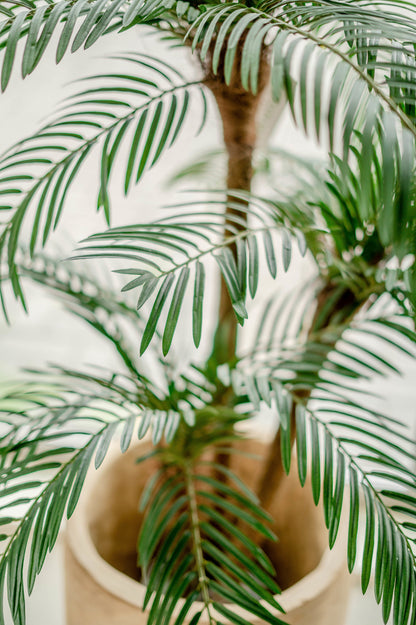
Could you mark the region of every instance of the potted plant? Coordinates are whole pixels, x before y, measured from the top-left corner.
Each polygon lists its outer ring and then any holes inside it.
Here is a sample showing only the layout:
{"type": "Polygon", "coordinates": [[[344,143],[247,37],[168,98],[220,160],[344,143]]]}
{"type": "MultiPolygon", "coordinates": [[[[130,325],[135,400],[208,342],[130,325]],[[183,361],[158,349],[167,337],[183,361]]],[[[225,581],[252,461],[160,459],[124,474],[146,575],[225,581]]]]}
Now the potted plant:
{"type": "MultiPolygon", "coordinates": [[[[321,502],[331,549],[338,539],[342,510],[347,515],[348,570],[360,560],[363,593],[367,590],[374,566],[374,590],[386,621],[392,613],[394,624],[414,623],[416,614],[414,540],[416,508],[413,441],[399,420],[378,410],[360,387],[361,379],[398,371],[385,346],[412,354],[415,290],[414,251],[415,63],[415,9],[406,3],[324,2],[197,3],[150,0],[14,0],[1,3],[0,47],[4,48],[1,84],[6,89],[21,39],[23,77],[34,71],[46,48],[55,45],[58,63],[67,51],[90,46],[107,33],[134,28],[156,29],[173,43],[188,47],[200,72],[197,78],[184,76],[171,62],[135,52],[123,56],[119,73],[96,75],[37,133],[3,153],[0,163],[2,226],[0,240],[3,268],[0,296],[6,318],[8,288],[25,307],[22,281],[32,280],[53,291],[67,307],[113,345],[122,362],[112,370],[57,367],[32,373],[34,377],[2,394],[1,589],[16,624],[25,623],[24,601],[56,540],[62,520],[74,513],[91,463],[100,468],[115,437],[130,463],[128,470],[151,481],[140,485],[143,515],[132,522],[141,525],[138,554],[132,575],[140,575],[147,588],[142,594],[150,623],[286,622],[276,593],[312,570],[302,557],[296,571],[282,572],[296,557],[286,553],[285,542],[273,544],[273,532],[294,502],[306,502],[290,516],[289,527],[301,519],[310,527],[314,518],[307,501],[321,502]],[[121,171],[126,194],[175,142],[198,96],[205,110],[215,104],[222,122],[227,163],[226,184],[208,194],[193,193],[161,219],[111,228],[110,175],[121,171]],[[312,176],[310,167],[296,187],[284,188],[273,172],[274,152],[266,153],[261,192],[252,189],[257,131],[268,98],[280,107],[287,102],[297,123],[328,146],[328,164],[312,176]],[[86,159],[95,151],[100,161],[98,204],[109,227],[80,243],[74,260],[64,263],[42,251],[60,220],[68,196],[86,159]],[[280,294],[278,276],[289,268],[293,246],[313,259],[316,274],[290,296],[280,294]],[[268,406],[275,417],[277,432],[262,448],[242,435],[254,415],[268,406]],[[243,349],[241,339],[251,302],[268,286],[267,275],[276,283],[264,303],[257,331],[243,349]],[[175,364],[169,356],[181,321],[191,330],[195,349],[191,362],[175,364]],[[89,258],[109,259],[122,281],[121,292],[106,286],[88,272],[89,258]],[[219,291],[218,313],[211,332],[206,326],[207,292],[212,283],[219,291]],[[151,431],[152,447],[127,453],[137,427],[140,439],[151,431]],[[359,519],[365,524],[363,547],[358,542],[359,519]]],[[[99,536],[111,510],[124,514],[110,498],[133,485],[125,480],[104,491],[116,469],[113,464],[94,491],[102,505],[87,529],[99,536]]],[[[297,528],[291,546],[303,550],[306,530],[297,528]]],[[[289,623],[311,623],[310,612],[303,621],[289,611],[289,623]]],[[[334,617],[323,609],[317,622],[334,617]]],[[[124,617],[108,613],[109,624],[124,617]]]]}

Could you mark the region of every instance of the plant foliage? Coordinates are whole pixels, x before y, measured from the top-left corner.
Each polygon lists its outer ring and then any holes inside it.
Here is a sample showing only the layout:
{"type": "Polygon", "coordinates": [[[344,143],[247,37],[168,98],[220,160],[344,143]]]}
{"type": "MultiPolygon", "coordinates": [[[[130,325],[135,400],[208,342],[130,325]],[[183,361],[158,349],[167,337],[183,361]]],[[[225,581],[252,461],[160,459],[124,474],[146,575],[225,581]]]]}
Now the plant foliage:
{"type": "MultiPolygon", "coordinates": [[[[23,281],[38,283],[112,346],[120,362],[114,369],[56,367],[34,372],[21,384],[5,385],[0,392],[0,548],[0,621],[9,605],[15,625],[25,625],[25,599],[57,538],[61,522],[73,514],[90,464],[100,467],[114,438],[124,452],[134,438],[151,438],[160,467],[142,498],[145,515],[139,543],[139,563],[148,588],[145,601],[150,625],[208,618],[210,624],[248,625],[254,617],[275,625],[283,624],[274,569],[255,541],[256,535],[271,538],[268,516],[257,499],[217,457],[238,452],[237,426],[268,406],[275,417],[282,468],[289,473],[295,445],[298,476],[302,486],[310,473],[313,500],[322,504],[331,549],[337,538],[344,514],[348,525],[348,569],[360,566],[362,591],[366,593],[374,570],[374,591],[386,623],[391,615],[394,625],[410,625],[416,621],[416,514],[415,449],[411,434],[398,420],[376,409],[363,385],[370,379],[402,373],[386,348],[404,357],[414,357],[416,289],[415,252],[416,8],[404,0],[313,1],[194,2],[160,0],[4,0],[0,6],[1,90],[7,88],[19,55],[23,78],[33,72],[52,44],[58,64],[67,52],[90,47],[106,34],[146,25],[190,50],[202,74],[189,76],[167,60],[136,52],[118,57],[120,70],[82,78],[78,93],[66,99],[56,116],[0,156],[0,297],[5,315],[9,289],[24,306],[23,281]],[[262,195],[222,186],[206,194],[192,192],[157,221],[112,227],[111,185],[117,169],[126,195],[177,141],[186,123],[193,123],[197,135],[209,118],[208,91],[220,83],[222,92],[254,99],[262,89],[265,62],[273,102],[287,101],[295,123],[329,150],[328,162],[322,171],[297,159],[298,185],[282,190],[271,174],[276,152],[265,154],[262,195]],[[42,250],[61,220],[78,173],[95,152],[99,165],[97,208],[104,214],[108,228],[81,241],[71,261],[62,263],[42,250]],[[181,367],[166,360],[187,310],[191,312],[193,345],[201,346],[212,280],[223,285],[221,307],[228,307],[233,319],[222,315],[213,337],[211,353],[181,367]],[[278,281],[299,251],[314,260],[315,277],[290,294],[267,298],[252,340],[240,347],[239,340],[250,321],[251,300],[258,300],[266,277],[278,281]],[[109,260],[120,282],[115,289],[85,270],[83,260],[109,260]],[[360,524],[365,529],[363,546],[357,539],[360,524]],[[195,123],[195,104],[203,113],[195,123]]],[[[191,165],[180,177],[203,170],[209,158],[191,165]]]]}
{"type": "MultiPolygon", "coordinates": [[[[181,623],[196,600],[200,601],[199,607],[192,611],[195,624],[203,616],[213,623],[224,617],[237,625],[248,624],[253,616],[275,625],[282,625],[283,621],[275,614],[283,611],[275,597],[281,591],[274,580],[274,569],[267,557],[246,532],[255,528],[257,534],[273,539],[273,535],[265,524],[271,519],[259,507],[255,496],[243,486],[233,472],[226,470],[232,485],[228,485],[206,473],[210,471],[224,473],[224,467],[195,455],[195,449],[204,450],[210,437],[214,434],[209,427],[213,415],[200,413],[197,417],[199,432],[195,445],[194,434],[189,446],[189,426],[179,433],[176,441],[165,451],[161,451],[163,473],[170,476],[161,482],[153,478],[143,497],[143,505],[148,508],[141,530],[139,543],[140,563],[147,586],[144,607],[149,607],[149,624],[172,620],[177,625],[181,623]],[[229,607],[228,602],[240,607],[240,614],[229,607]],[[236,518],[242,519],[245,531],[235,522],[236,518]],[[179,603],[183,603],[175,618],[173,614],[179,603]]],[[[230,444],[230,428],[214,426],[216,444],[230,444]]]]}

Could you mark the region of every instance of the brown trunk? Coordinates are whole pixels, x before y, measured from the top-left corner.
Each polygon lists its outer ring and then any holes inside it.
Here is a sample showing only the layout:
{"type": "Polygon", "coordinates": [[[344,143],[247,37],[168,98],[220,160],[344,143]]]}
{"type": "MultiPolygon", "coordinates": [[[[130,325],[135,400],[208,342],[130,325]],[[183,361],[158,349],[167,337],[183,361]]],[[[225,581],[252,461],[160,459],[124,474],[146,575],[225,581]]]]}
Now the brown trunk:
{"type": "MultiPolygon", "coordinates": [[[[244,41],[240,42],[236,54],[233,70],[229,84],[225,83],[223,60],[222,58],[216,75],[212,71],[212,62],[210,56],[206,63],[205,70],[206,74],[204,83],[212,92],[216,101],[222,122],[225,148],[228,156],[227,177],[226,182],[227,190],[250,191],[253,174],[253,154],[256,142],[256,115],[261,95],[267,83],[269,75],[269,63],[264,49],[260,66],[257,93],[254,94],[244,89],[241,83],[241,57],[244,41]]],[[[219,309],[219,327],[225,327],[227,338],[226,360],[230,361],[234,358],[236,349],[236,319],[225,283],[222,279],[219,309]]],[[[246,219],[243,213],[228,205],[232,198],[228,195],[225,216],[225,224],[224,235],[231,229],[241,231],[245,229],[246,219]],[[240,220],[240,224],[235,224],[234,217],[240,220]]],[[[236,259],[236,246],[231,244],[230,248],[236,259]]],[[[244,208],[244,202],[240,200],[239,204],[244,208]]]]}
{"type": "MultiPolygon", "coordinates": [[[[204,66],[205,74],[204,83],[212,92],[217,104],[222,123],[224,142],[228,158],[226,184],[227,191],[250,191],[253,174],[253,154],[256,143],[256,116],[260,98],[269,76],[269,63],[264,49],[260,66],[257,94],[245,90],[241,82],[241,60],[244,41],[240,41],[236,52],[233,70],[229,84],[226,84],[224,73],[224,57],[221,58],[217,74],[212,72],[212,58],[210,53],[204,66]]],[[[236,355],[237,335],[237,322],[225,281],[221,279],[218,325],[216,332],[215,346],[218,363],[233,361],[236,355]],[[221,343],[219,351],[217,342],[221,343]]],[[[228,195],[224,218],[224,238],[231,232],[245,230],[247,219],[245,214],[229,205],[232,201],[232,195],[228,195]],[[240,222],[236,223],[235,218],[240,222]]],[[[230,454],[219,450],[215,458],[216,463],[226,467],[230,465],[230,454]]],[[[222,481],[227,480],[222,472],[217,472],[216,478],[222,481]]],[[[236,260],[236,244],[229,246],[236,260]]],[[[227,403],[227,394],[225,394],[222,402],[227,403]]],[[[240,200],[239,203],[243,209],[246,204],[240,200]]]]}

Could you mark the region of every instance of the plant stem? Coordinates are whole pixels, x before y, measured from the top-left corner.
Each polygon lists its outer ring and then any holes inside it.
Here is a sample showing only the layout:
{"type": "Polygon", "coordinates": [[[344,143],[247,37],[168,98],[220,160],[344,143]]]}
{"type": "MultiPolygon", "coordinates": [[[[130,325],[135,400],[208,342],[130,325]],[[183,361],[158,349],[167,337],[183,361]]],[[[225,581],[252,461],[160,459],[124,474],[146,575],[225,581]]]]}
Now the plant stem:
{"type": "MultiPolygon", "coordinates": [[[[205,78],[204,83],[212,92],[217,104],[223,128],[224,144],[228,155],[226,186],[228,192],[236,191],[250,191],[253,175],[253,157],[256,141],[256,115],[261,95],[267,83],[269,72],[269,64],[264,50],[261,58],[257,94],[246,90],[241,83],[241,62],[244,40],[240,39],[236,53],[234,64],[229,83],[226,83],[224,71],[224,56],[220,60],[217,74],[212,73],[212,48],[205,66],[205,78]]],[[[231,363],[235,360],[237,344],[237,322],[225,281],[221,278],[218,324],[214,348],[218,365],[226,362],[231,363]]],[[[224,237],[230,225],[238,232],[245,230],[247,217],[243,212],[235,210],[231,205],[232,196],[228,193],[224,217],[224,237]],[[233,217],[239,218],[236,222],[233,217]]],[[[218,451],[214,461],[221,466],[230,466],[230,454],[218,451]]],[[[237,247],[235,243],[229,247],[237,263],[237,247]]],[[[224,481],[224,474],[218,472],[217,479],[224,481]]],[[[239,200],[242,207],[247,203],[239,200]]]]}
{"type": "MultiPolygon", "coordinates": [[[[250,191],[253,174],[253,154],[256,142],[256,115],[261,95],[267,83],[269,72],[269,66],[265,49],[260,64],[257,94],[246,90],[241,83],[241,60],[244,41],[240,40],[236,53],[233,70],[228,85],[226,82],[224,72],[224,58],[220,59],[218,70],[215,75],[212,70],[212,62],[210,53],[204,69],[206,74],[204,83],[212,92],[216,101],[222,123],[225,146],[228,158],[226,185],[227,191],[250,191]]],[[[237,323],[226,285],[222,278],[220,296],[218,330],[226,330],[221,333],[221,337],[226,335],[226,344],[222,350],[223,362],[231,362],[235,359],[237,340],[237,323]]],[[[232,223],[233,231],[243,231],[246,227],[246,218],[242,212],[230,206],[232,195],[228,194],[224,218],[224,235],[232,223]],[[237,223],[233,218],[238,217],[237,223]]],[[[229,247],[237,261],[237,249],[235,244],[229,247]]],[[[243,208],[246,203],[239,199],[239,203],[243,208]]]]}
{"type": "Polygon", "coordinates": [[[208,580],[205,569],[203,552],[202,547],[202,539],[200,531],[198,510],[197,503],[197,498],[194,485],[192,472],[190,463],[188,461],[184,467],[186,483],[186,490],[190,508],[191,516],[191,529],[194,552],[197,570],[199,588],[201,592],[203,602],[207,611],[208,619],[210,625],[214,622],[210,611],[211,603],[208,586],[208,580]]]}
{"type": "MultiPolygon", "coordinates": [[[[332,306],[327,306],[339,286],[326,282],[317,295],[317,305],[305,344],[312,337],[315,332],[331,326],[335,316],[341,316],[343,321],[351,319],[361,307],[365,300],[358,299],[351,290],[346,289],[333,300],[332,306]]],[[[269,448],[257,491],[260,503],[263,508],[268,509],[286,475],[283,466],[281,451],[281,436],[279,428],[269,448]]],[[[292,449],[296,439],[296,401],[294,401],[291,408],[290,425],[290,435],[292,449]]],[[[313,389],[309,390],[300,390],[293,393],[294,397],[307,402],[313,389]]],[[[338,323],[342,322],[338,319],[338,323]]]]}

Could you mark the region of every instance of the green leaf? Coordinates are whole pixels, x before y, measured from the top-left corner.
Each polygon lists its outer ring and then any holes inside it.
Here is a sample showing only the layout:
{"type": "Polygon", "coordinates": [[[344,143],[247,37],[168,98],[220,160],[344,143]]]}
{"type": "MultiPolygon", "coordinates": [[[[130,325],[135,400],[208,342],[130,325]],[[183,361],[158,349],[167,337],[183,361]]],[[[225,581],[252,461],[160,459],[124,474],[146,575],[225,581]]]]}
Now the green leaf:
{"type": "Polygon", "coordinates": [[[71,8],[67,16],[66,21],[62,30],[58,44],[57,48],[56,57],[56,63],[58,64],[62,59],[67,49],[76,24],[78,18],[87,4],[89,0],[78,0],[71,8]]]}
{"type": "Polygon", "coordinates": [[[396,160],[397,156],[396,133],[396,122],[393,115],[383,111],[382,118],[382,132],[381,141],[383,178],[382,191],[383,204],[378,222],[378,227],[380,234],[380,238],[384,245],[388,245],[391,240],[391,236],[395,228],[394,200],[396,180],[396,160]]]}
{"type": "Polygon", "coordinates": [[[176,284],[166,321],[165,326],[162,343],[163,354],[166,355],[170,348],[174,332],[176,328],[180,312],[183,302],[189,278],[190,270],[188,266],[182,268],[176,284]]]}
{"type": "Polygon", "coordinates": [[[274,41],[273,46],[271,72],[271,80],[272,96],[275,101],[279,101],[283,90],[284,82],[283,48],[289,33],[284,30],[279,30],[274,41]]]}
{"type": "Polygon", "coordinates": [[[309,87],[307,84],[307,79],[309,75],[308,68],[313,55],[314,46],[310,43],[305,46],[301,59],[299,86],[301,107],[302,119],[303,124],[306,134],[308,131],[308,91],[309,87]]]}
{"type": "Polygon", "coordinates": [[[120,443],[120,448],[123,454],[126,452],[131,442],[136,421],[136,417],[133,416],[126,420],[126,421],[121,434],[120,443]]]}
{"type": "Polygon", "coordinates": [[[333,501],[332,512],[330,520],[329,535],[329,543],[331,550],[334,545],[338,532],[341,516],[344,496],[345,478],[345,459],[343,453],[339,450],[337,450],[336,475],[336,480],[333,501]]]}
{"type": "Polygon", "coordinates": [[[330,97],[327,118],[328,130],[330,147],[331,153],[334,149],[334,142],[336,130],[334,122],[337,109],[341,100],[340,95],[344,87],[349,71],[349,67],[345,64],[341,62],[336,67],[331,80],[330,97]]]}
{"type": "Polygon", "coordinates": [[[143,439],[146,434],[148,431],[152,421],[153,413],[151,410],[145,410],[142,416],[141,422],[140,422],[138,430],[138,436],[139,440],[143,439]]]}
{"type": "Polygon", "coordinates": [[[15,57],[17,45],[19,39],[21,35],[21,32],[24,26],[25,20],[28,15],[28,11],[22,11],[17,14],[11,27],[7,40],[6,48],[2,67],[1,82],[1,88],[3,92],[5,90],[9,82],[12,69],[15,57]]]}
{"type": "Polygon", "coordinates": [[[310,422],[311,436],[311,442],[312,446],[311,453],[311,469],[312,491],[314,502],[316,506],[319,503],[321,483],[320,458],[320,447],[319,434],[317,422],[312,418],[310,422]]]}
{"type": "Polygon", "coordinates": [[[277,274],[277,265],[272,236],[269,230],[267,228],[263,234],[263,240],[265,251],[266,260],[269,271],[273,279],[275,279],[277,274]]]}
{"type": "Polygon", "coordinates": [[[333,448],[333,443],[332,438],[328,431],[325,431],[325,451],[324,468],[323,491],[323,501],[325,524],[329,530],[331,517],[333,513],[333,503],[332,499],[333,493],[333,473],[334,469],[333,448]]]}
{"type": "Polygon", "coordinates": [[[141,114],[138,122],[136,128],[133,138],[128,159],[126,171],[124,189],[126,194],[127,194],[129,187],[134,165],[137,154],[138,147],[143,131],[148,113],[148,109],[145,109],[141,114]]]}
{"type": "Polygon", "coordinates": [[[92,45],[103,35],[120,8],[125,4],[125,0],[113,0],[106,8],[102,15],[100,17],[92,31],[89,34],[86,40],[84,46],[86,50],[92,45]]]}
{"type": "Polygon", "coordinates": [[[106,0],[96,0],[96,1],[89,10],[72,43],[71,52],[74,52],[80,48],[84,43],[91,29],[99,18],[100,14],[102,10],[106,4],[106,0]]]}
{"type": "Polygon", "coordinates": [[[364,542],[364,546],[361,579],[361,586],[363,594],[365,594],[370,580],[372,565],[375,535],[375,529],[374,506],[369,488],[364,484],[363,486],[366,510],[366,528],[364,542]]]}
{"type": "Polygon", "coordinates": [[[315,70],[314,82],[313,87],[314,109],[315,129],[318,142],[321,138],[321,133],[322,99],[323,77],[325,74],[324,68],[327,61],[327,56],[321,53],[318,57],[315,70]]]}
{"type": "Polygon", "coordinates": [[[159,122],[162,114],[163,108],[163,102],[159,101],[156,108],[150,127],[142,153],[139,164],[136,176],[136,181],[139,181],[142,175],[149,157],[150,151],[152,147],[155,136],[159,126],[159,122]]]}
{"type": "Polygon", "coordinates": [[[202,330],[203,304],[205,285],[205,269],[202,263],[197,260],[195,271],[195,277],[193,301],[192,316],[193,324],[192,322],[193,334],[193,338],[195,346],[198,347],[200,343],[202,330]]]}
{"type": "Polygon", "coordinates": [[[45,12],[48,6],[44,5],[38,8],[38,9],[34,14],[30,24],[23,57],[22,64],[22,77],[25,78],[32,70],[36,61],[36,49],[37,39],[43,20],[45,12]]]}
{"type": "Polygon", "coordinates": [[[282,232],[282,254],[283,266],[285,273],[288,269],[291,261],[292,247],[291,239],[287,231],[283,229],[282,232]]]}
{"type": "Polygon", "coordinates": [[[255,235],[252,235],[247,238],[247,240],[249,255],[248,279],[249,283],[249,289],[251,297],[254,298],[256,294],[258,286],[259,276],[259,256],[257,240],[255,235]]]}
{"type": "Polygon", "coordinates": [[[157,323],[160,317],[164,305],[174,280],[174,274],[168,274],[163,281],[155,300],[154,304],[144,331],[140,347],[140,355],[142,355],[147,348],[156,330],[157,323]]]}
{"type": "Polygon", "coordinates": [[[239,284],[237,269],[235,261],[231,251],[227,248],[223,248],[214,256],[219,266],[229,293],[232,305],[235,312],[240,323],[248,316],[239,284]]]}
{"type": "Polygon", "coordinates": [[[108,425],[104,434],[99,441],[95,457],[95,468],[98,469],[101,465],[104,460],[116,430],[118,426],[118,422],[113,422],[108,425]]]}
{"type": "Polygon", "coordinates": [[[226,84],[230,84],[237,46],[247,27],[251,23],[259,17],[255,14],[247,14],[240,17],[236,25],[232,30],[229,37],[228,36],[227,47],[224,62],[224,75],[226,84]]]}
{"type": "MultiPolygon", "coordinates": [[[[151,296],[156,288],[159,281],[159,277],[149,277],[153,274],[149,274],[144,284],[136,306],[138,312],[146,302],[151,296]]],[[[142,276],[140,279],[140,283],[143,281],[142,276]]]]}
{"type": "Polygon", "coordinates": [[[350,515],[349,520],[348,543],[348,548],[347,552],[348,556],[348,569],[351,574],[356,560],[357,542],[357,537],[359,514],[359,498],[358,477],[355,468],[351,466],[349,471],[350,481],[350,515]]]}
{"type": "Polygon", "coordinates": [[[302,486],[303,487],[306,481],[307,473],[307,442],[306,425],[305,410],[303,406],[297,404],[296,409],[296,438],[297,460],[299,479],[302,486]]]}
{"type": "Polygon", "coordinates": [[[175,94],[173,94],[171,99],[171,103],[163,129],[159,143],[155,151],[151,166],[155,165],[155,164],[159,159],[165,147],[172,127],[176,112],[177,108],[177,98],[175,94]]]}

